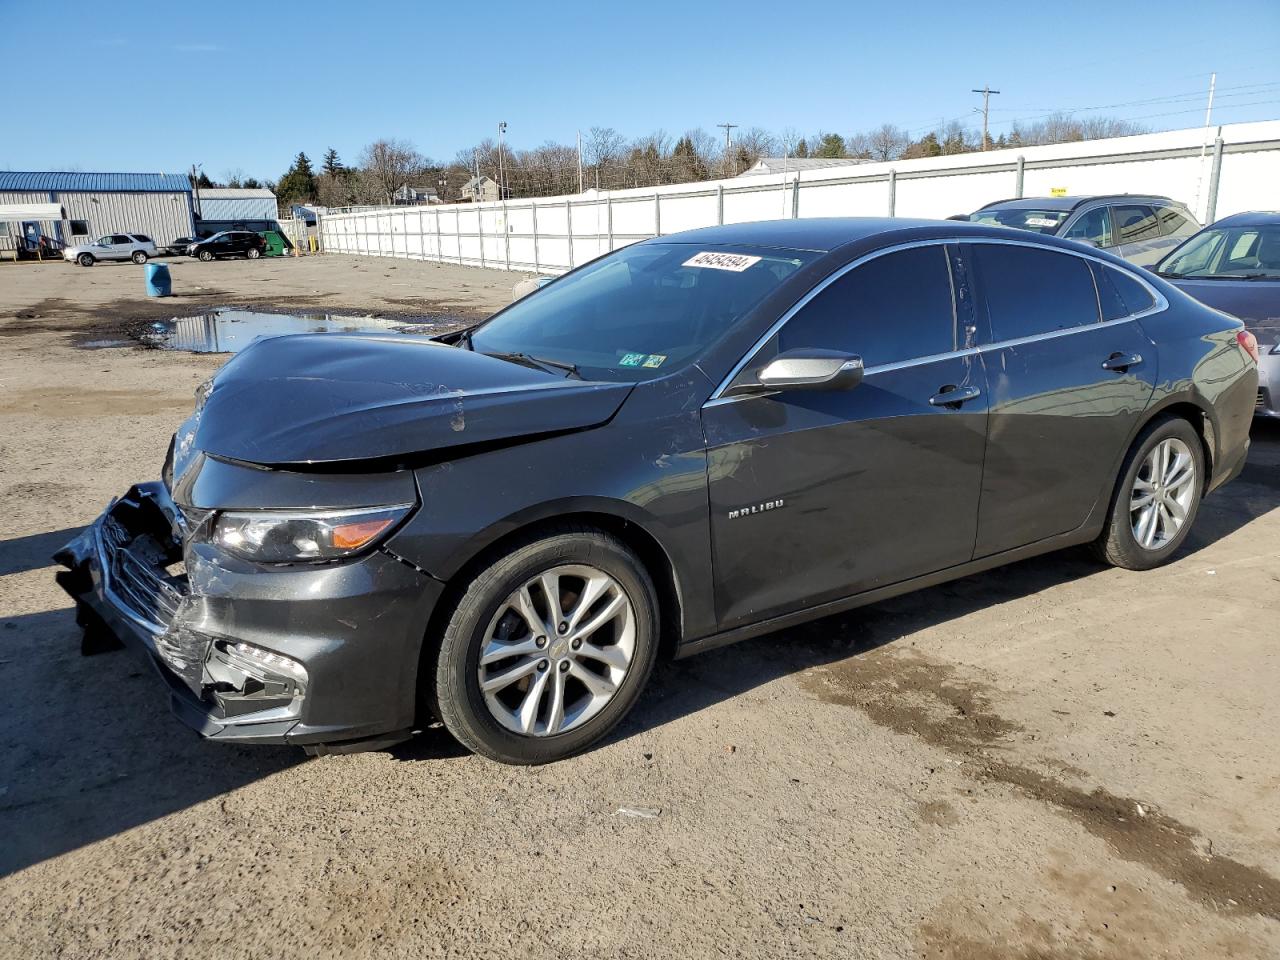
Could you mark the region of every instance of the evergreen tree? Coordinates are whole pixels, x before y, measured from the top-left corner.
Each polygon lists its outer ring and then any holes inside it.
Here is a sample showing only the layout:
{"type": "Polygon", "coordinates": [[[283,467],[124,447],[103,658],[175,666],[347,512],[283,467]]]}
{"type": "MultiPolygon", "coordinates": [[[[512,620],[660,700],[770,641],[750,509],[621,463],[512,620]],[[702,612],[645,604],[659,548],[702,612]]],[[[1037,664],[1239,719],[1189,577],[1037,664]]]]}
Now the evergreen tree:
{"type": "Polygon", "coordinates": [[[798,142],[795,149],[794,156],[801,159],[809,157],[809,148],[806,140],[802,138],[798,142]]]}
{"type": "Polygon", "coordinates": [[[845,157],[845,145],[844,138],[836,133],[827,133],[822,136],[820,143],[814,154],[815,157],[836,159],[845,157]]]}
{"type": "Polygon", "coordinates": [[[332,178],[336,178],[346,170],[334,148],[331,147],[327,149],[322,161],[322,168],[325,174],[332,178]]]}
{"type": "Polygon", "coordinates": [[[280,179],[276,192],[281,203],[307,202],[316,200],[318,185],[309,159],[304,152],[299,152],[292,166],[280,179]]]}

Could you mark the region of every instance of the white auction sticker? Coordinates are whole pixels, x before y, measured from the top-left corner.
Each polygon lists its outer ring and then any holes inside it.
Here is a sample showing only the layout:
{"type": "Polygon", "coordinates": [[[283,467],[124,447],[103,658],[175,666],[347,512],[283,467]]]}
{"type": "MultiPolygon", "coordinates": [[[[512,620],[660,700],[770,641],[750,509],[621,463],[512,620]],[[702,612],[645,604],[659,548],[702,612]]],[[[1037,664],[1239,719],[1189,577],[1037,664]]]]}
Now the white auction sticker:
{"type": "Polygon", "coordinates": [[[1057,225],[1058,221],[1053,219],[1041,217],[1028,217],[1025,221],[1027,225],[1043,227],[1053,227],[1057,225]]]}
{"type": "Polygon", "coordinates": [[[683,266],[716,269],[737,272],[742,272],[761,260],[761,256],[755,256],[721,252],[706,251],[700,252],[683,263],[683,266]]]}

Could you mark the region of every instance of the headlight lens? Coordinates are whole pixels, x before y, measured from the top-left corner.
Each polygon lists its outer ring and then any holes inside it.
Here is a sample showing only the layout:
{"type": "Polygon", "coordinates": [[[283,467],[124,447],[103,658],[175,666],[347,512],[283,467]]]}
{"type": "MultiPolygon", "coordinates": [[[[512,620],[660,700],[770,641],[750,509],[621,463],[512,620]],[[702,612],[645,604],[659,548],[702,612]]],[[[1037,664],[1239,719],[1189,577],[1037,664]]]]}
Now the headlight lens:
{"type": "Polygon", "coordinates": [[[242,512],[225,512],[219,515],[212,534],[213,542],[229,552],[255,562],[280,564],[332,560],[350,556],[371,546],[387,534],[412,509],[412,503],[394,506],[314,513],[266,511],[242,512]]]}

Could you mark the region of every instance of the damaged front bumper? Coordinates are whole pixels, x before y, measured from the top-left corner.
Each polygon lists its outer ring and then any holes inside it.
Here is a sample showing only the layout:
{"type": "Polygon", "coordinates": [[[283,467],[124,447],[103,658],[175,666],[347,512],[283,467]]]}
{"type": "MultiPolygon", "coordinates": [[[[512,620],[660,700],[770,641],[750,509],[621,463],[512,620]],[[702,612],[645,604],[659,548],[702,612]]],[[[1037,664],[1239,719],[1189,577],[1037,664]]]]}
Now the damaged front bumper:
{"type": "Polygon", "coordinates": [[[114,501],[96,521],[54,556],[66,568],[56,579],[77,602],[78,622],[89,628],[102,627],[152,662],[170,690],[172,710],[206,738],[241,742],[297,744],[316,752],[377,748],[407,738],[415,725],[418,659],[429,616],[442,584],[386,552],[378,551],[340,563],[272,567],[246,562],[185,534],[189,525],[198,526],[210,511],[180,511],[163,483],[142,483],[114,501]]]}

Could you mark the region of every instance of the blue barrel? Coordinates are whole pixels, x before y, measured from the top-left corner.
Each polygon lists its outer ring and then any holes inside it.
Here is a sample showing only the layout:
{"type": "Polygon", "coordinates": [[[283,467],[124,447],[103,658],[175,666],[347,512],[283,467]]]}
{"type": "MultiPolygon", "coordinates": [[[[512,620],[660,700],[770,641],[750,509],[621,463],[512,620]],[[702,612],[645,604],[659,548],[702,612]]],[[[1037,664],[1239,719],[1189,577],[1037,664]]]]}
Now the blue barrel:
{"type": "Polygon", "coordinates": [[[146,292],[149,297],[167,297],[171,295],[172,289],[171,277],[167,264],[149,262],[145,265],[146,285],[146,292]]]}

